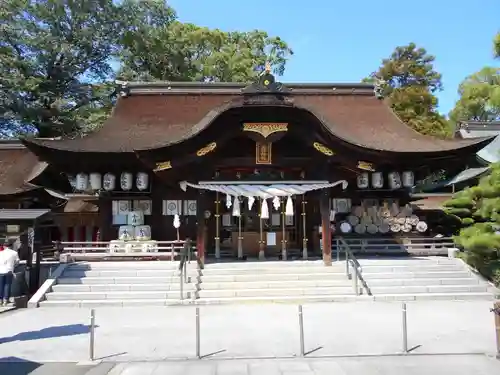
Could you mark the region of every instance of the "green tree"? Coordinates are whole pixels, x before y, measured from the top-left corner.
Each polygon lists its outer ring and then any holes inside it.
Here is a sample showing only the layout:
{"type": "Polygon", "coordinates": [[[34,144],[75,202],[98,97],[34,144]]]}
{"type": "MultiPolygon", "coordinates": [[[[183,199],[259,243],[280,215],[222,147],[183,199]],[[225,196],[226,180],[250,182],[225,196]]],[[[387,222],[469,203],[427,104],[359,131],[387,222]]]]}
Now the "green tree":
{"type": "Polygon", "coordinates": [[[413,42],[406,45],[397,47],[389,58],[383,60],[380,68],[364,81],[373,82],[378,81],[381,86],[383,96],[388,98],[390,104],[397,115],[410,126],[420,133],[442,137],[451,135],[451,129],[445,118],[438,113],[437,109],[438,101],[435,94],[442,89],[441,74],[434,70],[433,63],[435,58],[423,48],[418,48],[413,42]]]}
{"type": "Polygon", "coordinates": [[[119,73],[120,79],[131,80],[211,81],[234,82],[248,82],[254,79],[258,73],[255,68],[269,61],[275,74],[282,75],[288,58],[293,53],[286,43],[278,37],[270,37],[266,32],[258,30],[247,32],[226,32],[171,20],[162,25],[155,25],[143,24],[138,28],[138,32],[128,33],[124,41],[121,57],[122,67],[119,73]]]}
{"type": "Polygon", "coordinates": [[[500,32],[498,32],[494,38],[494,53],[495,57],[500,58],[500,32]]]}
{"type": "Polygon", "coordinates": [[[449,116],[453,123],[466,120],[487,121],[491,121],[500,119],[500,68],[486,67],[480,71],[469,76],[460,84],[458,92],[460,96],[449,116]]]}
{"type": "Polygon", "coordinates": [[[10,0],[0,2],[0,120],[1,132],[4,136],[35,132],[42,137],[81,133],[91,129],[102,121],[111,107],[109,78],[113,72],[108,58],[118,51],[119,32],[123,25],[121,7],[110,0],[91,1],[61,0],[10,0]]]}
{"type": "Polygon", "coordinates": [[[454,241],[464,249],[467,261],[486,276],[493,279],[496,283],[500,285],[500,236],[498,232],[500,228],[500,162],[491,166],[491,173],[481,179],[478,185],[456,193],[452,199],[444,204],[446,213],[453,215],[461,220],[463,227],[454,241]]]}

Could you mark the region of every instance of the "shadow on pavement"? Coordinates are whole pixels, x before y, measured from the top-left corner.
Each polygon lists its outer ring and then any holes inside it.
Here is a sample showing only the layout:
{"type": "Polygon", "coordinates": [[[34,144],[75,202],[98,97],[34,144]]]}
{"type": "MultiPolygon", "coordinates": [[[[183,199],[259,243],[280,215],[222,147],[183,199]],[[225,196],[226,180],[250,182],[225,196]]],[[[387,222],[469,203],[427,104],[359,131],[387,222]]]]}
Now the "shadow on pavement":
{"type": "Polygon", "coordinates": [[[71,336],[84,334],[88,334],[91,328],[87,325],[79,324],[72,324],[74,325],[57,326],[49,327],[36,331],[31,331],[19,333],[13,336],[0,338],[0,344],[3,344],[15,341],[27,341],[43,339],[49,338],[71,336]]]}
{"type": "Polygon", "coordinates": [[[15,357],[0,357],[0,374],[4,375],[26,375],[31,374],[37,369],[43,365],[41,363],[29,361],[21,358],[15,357]]]}

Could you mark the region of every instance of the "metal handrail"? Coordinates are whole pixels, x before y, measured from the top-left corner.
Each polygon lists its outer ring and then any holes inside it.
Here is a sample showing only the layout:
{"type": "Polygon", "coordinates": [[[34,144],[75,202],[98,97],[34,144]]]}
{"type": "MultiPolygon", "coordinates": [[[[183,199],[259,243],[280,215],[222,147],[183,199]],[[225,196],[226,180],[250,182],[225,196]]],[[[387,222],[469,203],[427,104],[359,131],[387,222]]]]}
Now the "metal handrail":
{"type": "Polygon", "coordinates": [[[353,288],[356,295],[361,295],[364,288],[367,294],[368,295],[372,295],[371,291],[364,279],[362,275],[363,270],[359,262],[354,255],[346,241],[341,237],[337,239],[338,243],[343,247],[346,258],[346,276],[353,281],[353,288]],[[358,286],[358,280],[361,284],[362,288],[360,289],[358,286]],[[354,272],[354,278],[351,272],[351,268],[354,272]]]}

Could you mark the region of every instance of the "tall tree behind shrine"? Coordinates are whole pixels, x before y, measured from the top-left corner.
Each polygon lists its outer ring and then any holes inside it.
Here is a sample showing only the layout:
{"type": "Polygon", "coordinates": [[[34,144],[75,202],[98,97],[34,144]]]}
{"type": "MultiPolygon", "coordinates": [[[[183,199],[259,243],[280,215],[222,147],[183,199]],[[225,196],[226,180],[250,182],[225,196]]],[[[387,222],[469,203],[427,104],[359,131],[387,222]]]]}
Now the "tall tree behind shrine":
{"type": "Polygon", "coordinates": [[[365,80],[370,82],[377,81],[381,84],[382,93],[389,101],[394,111],[400,118],[417,131],[424,134],[447,138],[451,133],[451,129],[446,119],[438,113],[437,108],[438,100],[435,94],[442,90],[441,74],[434,70],[433,63],[435,58],[423,48],[418,48],[413,42],[406,45],[397,47],[389,58],[383,60],[381,66],[365,80]]]}
{"type": "Polygon", "coordinates": [[[116,76],[116,65],[121,66],[118,77],[130,80],[155,80],[159,79],[185,81],[205,80],[220,81],[248,81],[259,73],[254,68],[269,59],[276,74],[283,74],[286,61],[293,51],[280,38],[269,37],[264,31],[240,32],[223,32],[178,22],[175,11],[162,0],[83,1],[65,0],[0,0],[0,138],[24,134],[36,134],[41,137],[54,137],[64,135],[82,135],[95,129],[108,117],[113,104],[113,81],[116,76]]]}
{"type": "MultiPolygon", "coordinates": [[[[491,121],[500,120],[500,68],[496,67],[484,67],[479,71],[468,76],[460,85],[458,91],[460,97],[450,114],[450,118],[453,123],[470,120],[479,121],[491,121]]],[[[498,33],[493,40],[493,51],[496,58],[500,59],[500,33],[498,33]]]]}

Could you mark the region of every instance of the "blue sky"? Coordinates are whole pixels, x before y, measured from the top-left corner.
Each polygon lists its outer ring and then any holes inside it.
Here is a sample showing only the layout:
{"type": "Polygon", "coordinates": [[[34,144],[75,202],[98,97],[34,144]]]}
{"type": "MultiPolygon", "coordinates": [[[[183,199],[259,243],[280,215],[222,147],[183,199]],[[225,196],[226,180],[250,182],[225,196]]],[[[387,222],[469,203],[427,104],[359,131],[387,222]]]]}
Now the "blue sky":
{"type": "Polygon", "coordinates": [[[441,112],[447,114],[457,100],[457,87],[466,76],[487,65],[500,66],[500,62],[492,59],[492,39],[500,27],[500,0],[420,0],[416,1],[400,0],[353,0],[349,1],[323,0],[296,1],[292,0],[252,0],[173,0],[168,2],[176,10],[181,21],[194,23],[203,26],[228,30],[245,30],[262,29],[273,35],[280,36],[290,44],[295,53],[287,65],[282,82],[358,82],[378,67],[382,59],[390,55],[395,46],[414,42],[436,56],[435,68],[443,75],[444,91],[439,94],[441,112]]]}

